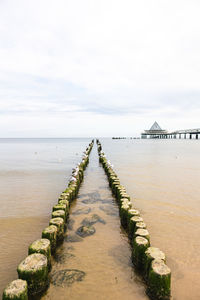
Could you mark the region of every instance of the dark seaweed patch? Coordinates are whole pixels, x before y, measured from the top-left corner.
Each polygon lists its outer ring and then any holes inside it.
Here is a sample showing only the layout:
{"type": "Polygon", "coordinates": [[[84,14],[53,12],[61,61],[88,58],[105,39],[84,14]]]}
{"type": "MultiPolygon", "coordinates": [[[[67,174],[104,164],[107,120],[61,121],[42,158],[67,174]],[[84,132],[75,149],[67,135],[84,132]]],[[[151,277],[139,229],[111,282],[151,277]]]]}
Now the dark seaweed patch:
{"type": "Polygon", "coordinates": [[[71,253],[67,253],[69,252],[65,253],[55,254],[54,258],[57,263],[64,263],[69,259],[73,257],[75,257],[75,255],[71,253]]]}
{"type": "Polygon", "coordinates": [[[108,198],[106,199],[102,199],[101,202],[106,204],[110,204],[115,203],[112,198],[108,198]]]}
{"type": "Polygon", "coordinates": [[[106,224],[106,223],[101,217],[96,214],[93,214],[91,217],[87,218],[87,217],[83,219],[82,223],[81,224],[85,226],[90,226],[98,222],[103,223],[101,224],[106,224]]]}
{"type": "Polygon", "coordinates": [[[101,199],[95,199],[89,198],[81,201],[83,202],[81,203],[88,204],[93,204],[97,202],[101,201],[101,199]]]}
{"type": "Polygon", "coordinates": [[[69,230],[73,230],[73,226],[75,222],[75,220],[70,218],[69,218],[67,222],[67,229],[69,230]]]}
{"type": "Polygon", "coordinates": [[[118,216],[118,211],[115,207],[109,206],[100,206],[99,208],[103,211],[108,215],[113,216],[118,216]]]}
{"type": "Polygon", "coordinates": [[[82,208],[78,209],[72,213],[73,215],[88,214],[90,211],[91,213],[91,208],[82,208]]]}
{"type": "Polygon", "coordinates": [[[95,228],[92,226],[82,226],[78,228],[76,232],[79,236],[84,237],[86,237],[92,235],[96,232],[95,228]]]}
{"type": "Polygon", "coordinates": [[[78,236],[75,234],[72,235],[68,235],[65,237],[65,241],[70,243],[81,242],[84,240],[79,236],[78,236]]]}
{"type": "Polygon", "coordinates": [[[86,273],[82,271],[75,269],[63,269],[65,270],[58,271],[53,273],[51,277],[51,281],[53,285],[62,287],[66,286],[70,286],[71,285],[76,281],[82,281],[86,273]]]}
{"type": "Polygon", "coordinates": [[[98,199],[100,198],[100,195],[98,191],[94,191],[96,192],[87,193],[79,195],[78,198],[82,199],[83,198],[98,199]]]}

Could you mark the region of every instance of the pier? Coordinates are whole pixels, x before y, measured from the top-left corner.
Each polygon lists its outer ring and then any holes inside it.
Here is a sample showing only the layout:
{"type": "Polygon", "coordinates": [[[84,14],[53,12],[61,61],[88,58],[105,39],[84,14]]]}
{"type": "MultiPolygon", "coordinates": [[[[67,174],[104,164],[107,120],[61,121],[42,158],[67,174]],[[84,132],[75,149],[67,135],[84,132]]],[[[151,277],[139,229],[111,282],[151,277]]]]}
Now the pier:
{"type": "Polygon", "coordinates": [[[143,139],[147,138],[154,139],[199,139],[200,132],[200,128],[195,129],[191,129],[179,130],[169,132],[166,130],[161,129],[161,128],[156,121],[149,130],[145,130],[142,134],[141,132],[141,138],[143,139]]]}

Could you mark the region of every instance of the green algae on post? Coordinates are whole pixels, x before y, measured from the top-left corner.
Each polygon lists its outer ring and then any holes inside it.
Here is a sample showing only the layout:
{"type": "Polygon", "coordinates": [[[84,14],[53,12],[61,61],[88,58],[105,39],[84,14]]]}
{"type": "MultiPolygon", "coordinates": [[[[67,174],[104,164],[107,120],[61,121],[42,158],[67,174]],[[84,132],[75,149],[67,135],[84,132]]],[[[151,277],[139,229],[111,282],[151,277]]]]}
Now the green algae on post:
{"type": "Polygon", "coordinates": [[[132,206],[132,205],[131,201],[127,198],[121,198],[119,201],[119,207],[121,210],[121,206],[126,203],[127,204],[129,205],[129,210],[132,206]]]}
{"type": "Polygon", "coordinates": [[[48,271],[47,258],[44,254],[35,253],[26,257],[18,266],[17,270],[19,278],[27,281],[28,285],[28,290],[30,294],[34,294],[42,292],[47,287],[48,283],[48,271]]]}
{"type": "Polygon", "coordinates": [[[130,200],[130,197],[127,193],[123,192],[120,194],[121,199],[122,198],[126,198],[130,200]]]}
{"type": "Polygon", "coordinates": [[[125,203],[121,206],[120,213],[121,223],[124,228],[126,229],[127,227],[128,214],[129,206],[127,203],[125,203]]]}
{"type": "Polygon", "coordinates": [[[66,215],[64,210],[55,210],[57,211],[53,211],[52,214],[52,218],[58,218],[59,217],[63,219],[65,223],[66,219],[66,215]]]}
{"type": "Polygon", "coordinates": [[[138,236],[144,237],[145,238],[150,241],[150,238],[149,233],[147,229],[142,229],[140,228],[136,230],[135,233],[135,237],[138,236]]]}
{"type": "Polygon", "coordinates": [[[69,201],[67,200],[62,199],[60,200],[59,198],[58,203],[59,204],[63,205],[62,204],[66,205],[66,209],[69,209],[69,201]]]}
{"type": "Polygon", "coordinates": [[[141,222],[137,222],[135,225],[135,231],[138,229],[146,229],[146,224],[145,223],[140,221],[141,222]]]}
{"type": "MultiPolygon", "coordinates": [[[[54,204],[52,211],[53,209],[53,213],[54,211],[63,210],[65,213],[65,219],[66,219],[69,213],[69,209],[67,205],[68,204],[63,203],[59,203],[55,205],[54,204]]],[[[66,199],[65,201],[67,201],[66,199]]]]}
{"type": "MultiPolygon", "coordinates": [[[[53,211],[62,210],[66,211],[66,204],[62,203],[59,203],[53,206],[53,211]]],[[[64,201],[66,201],[65,199],[64,201]]]]}
{"type": "Polygon", "coordinates": [[[63,240],[64,236],[64,222],[63,218],[57,217],[58,218],[54,218],[50,220],[49,225],[55,225],[57,228],[57,241],[63,240]]]}
{"type": "Polygon", "coordinates": [[[151,299],[156,300],[166,300],[170,299],[171,289],[171,272],[170,268],[166,265],[164,261],[160,259],[157,259],[152,261],[151,267],[149,272],[148,283],[148,287],[147,292],[151,299]]]}
{"type": "Polygon", "coordinates": [[[134,235],[135,230],[135,226],[137,222],[143,222],[143,219],[139,216],[133,216],[135,217],[131,217],[129,221],[128,227],[129,237],[132,239],[134,235]]]}
{"type": "Polygon", "coordinates": [[[61,194],[58,199],[59,200],[68,200],[70,202],[72,199],[72,191],[70,190],[71,191],[66,191],[62,193],[61,194]]]}
{"type": "Polygon", "coordinates": [[[131,218],[135,216],[140,216],[140,212],[137,210],[132,208],[128,210],[128,215],[127,224],[127,228],[130,221],[131,218]]]}
{"type": "Polygon", "coordinates": [[[133,240],[132,249],[132,261],[133,263],[137,268],[138,269],[143,271],[144,270],[145,258],[145,252],[150,245],[150,242],[144,237],[138,236],[133,240]]]}
{"type": "Polygon", "coordinates": [[[49,239],[43,238],[35,241],[30,245],[28,250],[28,254],[39,253],[43,254],[47,257],[48,265],[49,269],[51,265],[51,248],[49,239]]]}
{"type": "Polygon", "coordinates": [[[51,244],[51,252],[53,253],[55,250],[56,246],[57,234],[57,230],[58,232],[57,226],[53,225],[51,225],[47,227],[42,231],[42,238],[45,238],[49,240],[51,244]]]}
{"type": "Polygon", "coordinates": [[[164,261],[165,263],[166,258],[164,253],[158,248],[154,247],[149,247],[145,252],[145,278],[148,278],[149,274],[149,270],[150,270],[151,263],[154,259],[158,260],[159,259],[164,261]]]}
{"type": "Polygon", "coordinates": [[[3,293],[2,300],[28,300],[28,286],[26,281],[21,279],[17,279],[8,284],[8,286],[4,289],[3,293]]]}

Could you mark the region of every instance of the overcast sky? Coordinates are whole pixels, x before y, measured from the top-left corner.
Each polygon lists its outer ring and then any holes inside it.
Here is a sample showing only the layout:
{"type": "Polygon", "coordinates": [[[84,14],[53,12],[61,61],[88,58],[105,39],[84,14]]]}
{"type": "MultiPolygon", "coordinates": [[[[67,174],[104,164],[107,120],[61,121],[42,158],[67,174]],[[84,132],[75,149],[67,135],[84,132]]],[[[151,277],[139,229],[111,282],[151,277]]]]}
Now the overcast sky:
{"type": "Polygon", "coordinates": [[[97,0],[38,0],[0,0],[0,137],[64,137],[111,136],[115,135],[138,136],[143,129],[149,129],[154,121],[158,122],[163,129],[173,129],[200,128],[200,0],[194,0],[97,0]]]}

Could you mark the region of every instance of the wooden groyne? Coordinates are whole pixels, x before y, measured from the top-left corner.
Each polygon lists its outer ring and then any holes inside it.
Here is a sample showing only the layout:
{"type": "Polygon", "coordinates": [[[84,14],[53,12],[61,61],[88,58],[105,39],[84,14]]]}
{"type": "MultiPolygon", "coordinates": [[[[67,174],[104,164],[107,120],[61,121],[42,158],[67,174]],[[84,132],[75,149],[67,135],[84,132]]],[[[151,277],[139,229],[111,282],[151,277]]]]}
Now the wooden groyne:
{"type": "Polygon", "coordinates": [[[33,295],[39,294],[45,291],[49,284],[49,272],[51,268],[51,256],[55,251],[57,247],[63,240],[66,229],[66,224],[71,204],[76,197],[84,176],[84,171],[89,161],[89,155],[93,147],[94,141],[92,141],[83,153],[83,157],[80,163],[73,169],[71,178],[65,191],[59,196],[58,203],[53,206],[52,211],[52,217],[47,227],[42,232],[42,238],[35,241],[28,247],[28,255],[18,266],[17,270],[18,274],[18,278],[10,283],[8,285],[4,290],[2,298],[4,300],[28,300],[33,295]]]}
{"type": "Polygon", "coordinates": [[[170,299],[171,293],[171,270],[166,264],[166,256],[160,249],[151,246],[150,237],[149,233],[139,211],[133,207],[132,201],[130,201],[130,196],[128,195],[124,186],[120,184],[120,181],[111,164],[107,159],[102,149],[101,143],[97,140],[99,159],[108,177],[109,184],[115,197],[119,207],[119,212],[121,224],[126,231],[129,237],[132,248],[132,261],[135,267],[140,273],[145,282],[147,287],[146,291],[149,297],[154,300],[166,300],[170,299]]]}
{"type": "MultiPolygon", "coordinates": [[[[53,207],[50,221],[48,226],[43,229],[41,238],[31,243],[28,248],[28,256],[19,264],[17,269],[19,278],[11,282],[5,289],[3,293],[3,300],[9,300],[13,299],[20,300],[31,300],[34,295],[39,296],[49,287],[49,278],[53,279],[49,273],[51,269],[52,255],[56,255],[55,252],[57,248],[63,241],[67,225],[70,220],[68,218],[72,208],[70,208],[73,201],[77,196],[84,175],[84,171],[89,161],[89,154],[92,149],[94,141],[93,140],[85,150],[81,163],[77,165],[73,171],[66,190],[60,194],[58,201],[53,207]]],[[[103,153],[101,143],[97,140],[99,159],[108,177],[110,187],[119,207],[119,213],[121,224],[127,233],[131,245],[132,261],[134,266],[140,273],[146,284],[147,295],[154,300],[169,300],[171,292],[171,272],[166,263],[166,258],[164,253],[158,248],[152,247],[149,233],[146,225],[139,211],[133,207],[132,201],[126,191],[125,187],[121,185],[120,181],[111,164],[103,153]]],[[[75,231],[82,235],[86,233],[79,230],[86,226],[82,226],[75,231]]],[[[101,218],[93,214],[92,218],[101,218]]],[[[50,293],[52,291],[50,285],[50,293]]]]}

